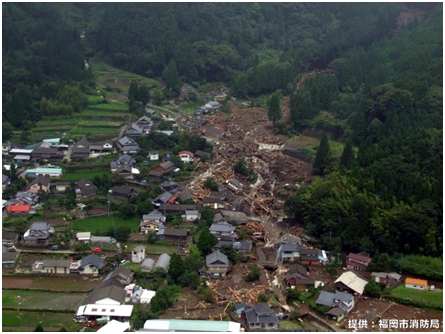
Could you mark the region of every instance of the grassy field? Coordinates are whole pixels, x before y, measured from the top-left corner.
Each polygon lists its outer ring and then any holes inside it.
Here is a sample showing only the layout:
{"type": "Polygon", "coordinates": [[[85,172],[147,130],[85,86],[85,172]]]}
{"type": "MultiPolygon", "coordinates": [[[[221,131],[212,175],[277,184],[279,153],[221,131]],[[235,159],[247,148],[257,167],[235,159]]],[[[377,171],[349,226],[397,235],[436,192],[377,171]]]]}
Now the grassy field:
{"type": "Polygon", "coordinates": [[[435,306],[433,307],[443,308],[443,291],[426,291],[407,288],[402,285],[398,287],[391,290],[391,295],[395,297],[409,299],[423,303],[426,305],[435,306]]]}
{"type": "Polygon", "coordinates": [[[291,330],[296,329],[300,329],[304,327],[295,322],[288,320],[283,320],[278,322],[278,328],[281,329],[291,330]]]}
{"type": "Polygon", "coordinates": [[[85,172],[73,173],[69,173],[63,174],[61,178],[58,180],[63,181],[68,181],[73,180],[75,181],[83,179],[93,180],[95,176],[99,176],[100,177],[104,174],[109,174],[109,172],[107,171],[95,171],[91,172],[85,172]]]}
{"type": "MultiPolygon", "coordinates": [[[[89,218],[73,222],[71,226],[73,230],[96,233],[97,231],[101,233],[109,231],[109,229],[113,227],[112,219],[108,217],[95,217],[93,218],[89,218]]],[[[136,217],[128,220],[124,220],[119,217],[115,216],[113,218],[116,229],[122,226],[126,226],[130,227],[134,231],[138,231],[140,222],[140,217],[136,217]]]]}
{"type": "Polygon", "coordinates": [[[36,327],[39,323],[44,325],[42,327],[65,327],[69,331],[76,331],[83,327],[81,324],[76,324],[72,322],[73,316],[65,313],[52,313],[30,312],[8,311],[2,311],[2,326],[17,327],[17,331],[21,332],[23,331],[19,328],[23,326],[30,327],[36,327]]]}
{"type": "Polygon", "coordinates": [[[32,308],[44,309],[63,310],[69,309],[76,310],[80,306],[86,297],[86,294],[81,294],[57,293],[26,290],[2,290],[2,307],[9,307],[32,308]]]}

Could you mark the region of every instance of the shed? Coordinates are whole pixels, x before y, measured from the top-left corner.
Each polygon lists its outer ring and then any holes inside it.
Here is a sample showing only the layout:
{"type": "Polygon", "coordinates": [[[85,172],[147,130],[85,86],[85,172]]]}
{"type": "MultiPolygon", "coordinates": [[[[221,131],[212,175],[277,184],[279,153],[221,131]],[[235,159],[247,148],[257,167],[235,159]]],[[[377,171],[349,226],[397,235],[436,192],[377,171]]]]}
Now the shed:
{"type": "Polygon", "coordinates": [[[135,247],[132,251],[132,260],[130,260],[134,263],[138,263],[142,262],[145,258],[145,247],[140,245],[140,246],[135,247]]]}
{"type": "Polygon", "coordinates": [[[162,268],[163,269],[166,271],[168,270],[168,268],[170,261],[171,257],[168,254],[164,253],[159,257],[159,258],[154,269],[162,268]]]}
{"type": "Polygon", "coordinates": [[[76,237],[77,241],[89,242],[91,238],[91,232],[78,232],[77,234],[76,232],[76,237]]]}
{"type": "Polygon", "coordinates": [[[141,295],[140,299],[140,303],[142,304],[146,304],[150,303],[151,299],[155,296],[156,292],[151,290],[146,290],[144,289],[141,295]]]}

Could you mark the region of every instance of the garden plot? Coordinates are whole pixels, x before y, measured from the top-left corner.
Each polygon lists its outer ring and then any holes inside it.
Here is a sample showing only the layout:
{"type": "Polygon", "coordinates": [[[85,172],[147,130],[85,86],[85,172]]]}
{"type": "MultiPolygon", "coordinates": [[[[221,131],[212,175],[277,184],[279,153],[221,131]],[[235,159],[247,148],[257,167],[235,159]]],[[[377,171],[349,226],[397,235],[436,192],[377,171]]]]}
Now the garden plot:
{"type": "Polygon", "coordinates": [[[71,310],[76,311],[86,297],[86,294],[74,294],[69,293],[33,291],[29,290],[2,290],[2,307],[14,307],[24,309],[41,309],[64,310],[71,310]]]}

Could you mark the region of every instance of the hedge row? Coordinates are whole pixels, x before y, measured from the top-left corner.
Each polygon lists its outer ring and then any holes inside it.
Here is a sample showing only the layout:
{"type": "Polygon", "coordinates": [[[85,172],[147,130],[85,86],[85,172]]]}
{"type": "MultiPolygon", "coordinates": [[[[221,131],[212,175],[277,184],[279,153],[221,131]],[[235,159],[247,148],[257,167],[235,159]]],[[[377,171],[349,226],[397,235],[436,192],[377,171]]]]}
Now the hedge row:
{"type": "Polygon", "coordinates": [[[34,309],[15,307],[2,307],[2,310],[7,311],[11,311],[30,312],[49,313],[56,313],[73,314],[74,311],[72,310],[62,310],[42,309],[34,309]]]}

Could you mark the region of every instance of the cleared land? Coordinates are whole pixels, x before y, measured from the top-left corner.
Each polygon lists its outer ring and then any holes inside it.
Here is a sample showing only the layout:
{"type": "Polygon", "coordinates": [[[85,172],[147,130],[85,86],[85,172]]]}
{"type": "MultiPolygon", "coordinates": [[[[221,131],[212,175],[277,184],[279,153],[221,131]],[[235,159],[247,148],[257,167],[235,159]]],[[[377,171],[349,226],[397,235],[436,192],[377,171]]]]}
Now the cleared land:
{"type": "Polygon", "coordinates": [[[70,277],[71,278],[53,277],[2,277],[2,287],[7,288],[24,289],[37,290],[41,289],[59,291],[91,291],[99,282],[95,280],[86,280],[80,277],[76,278],[70,277]]]}
{"type": "Polygon", "coordinates": [[[76,310],[81,305],[82,301],[86,298],[86,294],[64,293],[48,292],[25,290],[2,290],[2,307],[15,307],[25,309],[42,309],[65,310],[76,310]]]}
{"type": "Polygon", "coordinates": [[[399,286],[391,291],[391,295],[395,297],[409,299],[415,301],[420,302],[428,306],[438,307],[439,308],[443,308],[443,291],[426,291],[407,288],[403,286],[399,286]]]}
{"type": "MultiPolygon", "coordinates": [[[[95,217],[93,218],[89,218],[82,220],[77,221],[72,223],[72,229],[76,231],[90,232],[94,233],[98,232],[100,233],[107,232],[113,227],[113,223],[111,217],[95,217]]],[[[126,226],[130,227],[134,231],[138,231],[140,222],[140,217],[133,218],[128,220],[121,219],[120,217],[115,216],[113,218],[116,229],[126,226]]]]}
{"type": "Polygon", "coordinates": [[[72,320],[73,318],[70,314],[61,313],[28,312],[7,311],[2,311],[2,331],[16,331],[20,332],[25,331],[33,331],[34,329],[39,323],[44,324],[44,329],[47,331],[57,331],[64,326],[69,331],[77,331],[84,326],[78,324],[74,324],[72,320]],[[4,327],[17,327],[15,328],[6,328],[4,327]],[[26,328],[22,326],[28,326],[26,328]]]}

